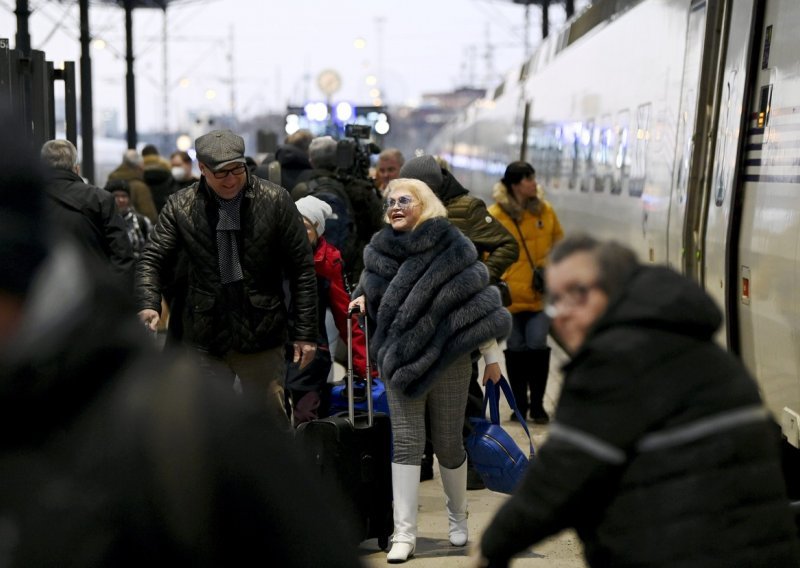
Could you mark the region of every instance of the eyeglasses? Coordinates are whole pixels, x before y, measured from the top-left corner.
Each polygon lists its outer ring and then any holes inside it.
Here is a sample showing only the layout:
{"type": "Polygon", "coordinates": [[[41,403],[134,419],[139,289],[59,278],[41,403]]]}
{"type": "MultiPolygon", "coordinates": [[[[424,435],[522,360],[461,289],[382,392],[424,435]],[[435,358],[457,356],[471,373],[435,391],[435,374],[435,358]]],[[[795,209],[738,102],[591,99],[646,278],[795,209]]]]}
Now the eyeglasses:
{"type": "Polygon", "coordinates": [[[570,309],[585,305],[588,299],[589,292],[594,289],[600,289],[599,283],[596,282],[588,284],[574,284],[566,288],[565,292],[559,293],[548,293],[544,311],[550,318],[554,318],[564,311],[565,308],[570,309]]]}
{"type": "Polygon", "coordinates": [[[247,167],[244,163],[233,168],[216,172],[212,172],[214,178],[220,180],[226,178],[230,174],[235,176],[240,175],[246,171],[247,167]]]}
{"type": "Polygon", "coordinates": [[[413,197],[405,195],[396,199],[394,198],[389,198],[385,200],[384,205],[384,210],[387,211],[396,207],[401,210],[405,210],[410,207],[415,205],[413,197]]]}

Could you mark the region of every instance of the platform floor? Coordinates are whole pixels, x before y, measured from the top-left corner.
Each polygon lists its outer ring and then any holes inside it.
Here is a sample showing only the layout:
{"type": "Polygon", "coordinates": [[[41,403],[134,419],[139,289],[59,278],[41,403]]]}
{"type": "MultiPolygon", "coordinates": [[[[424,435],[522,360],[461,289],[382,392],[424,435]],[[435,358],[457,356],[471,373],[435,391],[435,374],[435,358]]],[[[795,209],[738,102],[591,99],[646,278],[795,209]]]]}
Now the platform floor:
{"type": "MultiPolygon", "coordinates": [[[[489,524],[495,512],[508,497],[504,495],[486,490],[468,491],[470,543],[466,548],[457,548],[449,545],[447,519],[444,501],[444,495],[437,465],[434,466],[434,479],[421,483],[419,502],[419,532],[415,557],[407,565],[411,567],[465,567],[470,565],[469,551],[471,544],[479,538],[483,528],[489,524]]],[[[573,531],[566,531],[539,544],[515,559],[511,564],[514,568],[536,567],[541,568],[586,568],[582,556],[582,546],[573,531]]],[[[545,403],[547,410],[552,411],[560,391],[561,381],[560,367],[566,356],[554,345],[545,403]]],[[[367,567],[387,566],[386,553],[378,549],[377,539],[362,542],[360,547],[361,557],[367,567]]],[[[527,440],[521,426],[515,422],[507,421],[511,411],[506,407],[500,407],[503,424],[521,446],[527,445],[527,440]]],[[[535,449],[541,447],[547,435],[547,426],[537,426],[529,423],[535,449]]]]}

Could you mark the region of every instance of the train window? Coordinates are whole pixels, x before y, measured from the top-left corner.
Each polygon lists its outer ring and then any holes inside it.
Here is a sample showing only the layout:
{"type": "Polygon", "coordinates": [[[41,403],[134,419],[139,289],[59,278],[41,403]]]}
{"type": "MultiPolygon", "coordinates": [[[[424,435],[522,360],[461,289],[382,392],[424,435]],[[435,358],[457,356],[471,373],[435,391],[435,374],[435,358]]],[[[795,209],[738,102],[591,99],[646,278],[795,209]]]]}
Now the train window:
{"type": "Polygon", "coordinates": [[[596,129],[593,120],[589,120],[582,128],[580,142],[580,154],[581,164],[579,165],[580,177],[580,190],[583,192],[591,192],[594,179],[594,146],[596,129]]]}
{"type": "Polygon", "coordinates": [[[519,78],[520,83],[524,82],[527,78],[529,73],[529,69],[533,58],[530,58],[521,66],[519,78]]]}
{"type": "Polygon", "coordinates": [[[762,87],[760,92],[759,111],[757,121],[757,128],[763,128],[768,126],[771,106],[772,90],[772,85],[771,84],[762,87]]]}
{"type": "Polygon", "coordinates": [[[503,95],[505,87],[505,81],[503,81],[495,90],[493,97],[493,100],[496,100],[503,95]]]}
{"type": "Polygon", "coordinates": [[[628,181],[630,170],[629,137],[629,131],[630,113],[626,110],[618,113],[616,123],[613,128],[615,141],[614,154],[614,166],[612,170],[612,177],[611,194],[621,194],[623,191],[623,185],[628,181]]]}
{"type": "Polygon", "coordinates": [[[769,61],[771,45],[772,37],[773,26],[769,24],[766,28],[764,36],[764,44],[762,58],[761,69],[764,70],[769,67],[769,61]]]}
{"type": "Polygon", "coordinates": [[[647,170],[647,151],[651,134],[650,130],[651,104],[647,103],[639,106],[636,113],[636,129],[631,141],[633,147],[632,150],[633,160],[631,168],[629,186],[629,195],[639,197],[643,193],[647,170]]]}

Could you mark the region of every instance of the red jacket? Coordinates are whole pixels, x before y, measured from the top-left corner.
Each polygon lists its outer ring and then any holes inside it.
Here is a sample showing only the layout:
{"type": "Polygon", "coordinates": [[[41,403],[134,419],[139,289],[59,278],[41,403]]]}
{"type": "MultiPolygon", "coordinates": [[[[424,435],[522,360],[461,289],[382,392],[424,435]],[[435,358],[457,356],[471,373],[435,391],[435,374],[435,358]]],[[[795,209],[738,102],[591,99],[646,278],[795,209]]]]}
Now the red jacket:
{"type": "MultiPolygon", "coordinates": [[[[345,286],[343,275],[343,263],[340,251],[334,246],[326,241],[323,237],[319,237],[314,254],[314,263],[317,279],[326,281],[327,285],[321,288],[327,288],[328,292],[327,297],[320,297],[320,306],[330,308],[337,328],[342,341],[347,341],[348,309],[350,298],[345,286]]],[[[354,320],[352,324],[353,332],[353,361],[355,374],[365,378],[366,358],[365,354],[366,348],[364,333],[354,320]]],[[[319,316],[322,320],[322,311],[319,316]]]]}

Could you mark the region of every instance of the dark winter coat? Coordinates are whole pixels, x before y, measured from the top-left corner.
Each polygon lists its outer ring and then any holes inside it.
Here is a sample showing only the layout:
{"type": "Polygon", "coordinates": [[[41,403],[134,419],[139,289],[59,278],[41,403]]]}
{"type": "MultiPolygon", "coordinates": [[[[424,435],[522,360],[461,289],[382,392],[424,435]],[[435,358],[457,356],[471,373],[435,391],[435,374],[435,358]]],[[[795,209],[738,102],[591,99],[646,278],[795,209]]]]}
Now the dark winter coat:
{"type": "Polygon", "coordinates": [[[275,156],[281,167],[281,184],[287,191],[291,191],[299,181],[298,178],[304,171],[312,169],[308,158],[308,154],[295,146],[289,144],[279,145],[276,151],[275,156]]]}
{"type": "Polygon", "coordinates": [[[493,284],[500,280],[503,274],[519,258],[519,248],[515,237],[489,213],[483,201],[468,194],[468,190],[462,186],[452,174],[442,169],[443,183],[436,191],[437,196],[441,199],[448,211],[448,220],[465,234],[475,246],[479,255],[489,270],[490,280],[493,284]]]}
{"type": "Polygon", "coordinates": [[[169,196],[178,191],[181,187],[173,177],[170,170],[162,167],[146,167],[143,174],[143,180],[150,189],[155,207],[158,214],[162,210],[169,196]]]}
{"type": "Polygon", "coordinates": [[[66,169],[51,169],[49,182],[46,189],[49,207],[48,211],[57,229],[65,231],[70,234],[92,255],[110,265],[114,272],[121,276],[129,288],[133,280],[134,258],[132,246],[128,238],[126,224],[117,210],[113,195],[105,190],[85,183],[79,175],[66,169]]]}
{"type": "Polygon", "coordinates": [[[699,287],[665,267],[646,267],[635,273],[621,297],[611,303],[571,362],[566,365],[563,389],[549,436],[516,493],[499,512],[482,537],[481,551],[499,567],[512,555],[565,528],[574,526],[583,542],[590,566],[691,567],[799,566],[796,538],[779,461],[777,432],[759,398],[757,386],[738,360],[718,347],[712,338],[722,319],[714,303],[699,287]]]}
{"type": "Polygon", "coordinates": [[[376,233],[364,253],[365,268],[356,295],[366,295],[368,317],[374,322],[375,330],[371,337],[371,352],[376,358],[381,376],[411,397],[422,396],[432,385],[439,373],[460,356],[471,352],[489,340],[504,338],[510,330],[511,315],[502,307],[498,290],[489,286],[488,270],[478,259],[474,245],[457,229],[443,217],[423,221],[413,231],[399,232],[387,227],[376,233]]]}
{"type": "Polygon", "coordinates": [[[294,309],[294,340],[315,342],[317,337],[316,286],[312,251],[301,218],[288,193],[278,186],[256,177],[249,177],[241,203],[241,229],[238,233],[238,247],[244,278],[243,282],[222,286],[220,276],[216,236],[218,206],[203,178],[197,185],[181,190],[169,198],[152,233],[151,238],[137,266],[136,288],[138,309],[152,309],[160,312],[162,280],[167,268],[174,266],[179,252],[184,251],[188,263],[188,287],[183,326],[186,341],[201,349],[220,354],[232,349],[246,354],[282,345],[287,337],[287,313],[284,300],[283,279],[289,279],[294,309]]]}
{"type": "Polygon", "coordinates": [[[75,251],[62,246],[42,267],[41,276],[28,299],[24,325],[7,346],[0,346],[0,514],[3,520],[0,541],[3,567],[54,566],[70,567],[167,565],[207,567],[255,563],[267,566],[360,566],[339,517],[334,517],[327,493],[324,499],[293,447],[266,418],[266,414],[219,382],[198,380],[198,372],[186,358],[175,353],[156,355],[127,297],[106,281],[103,270],[85,266],[75,251]],[[312,539],[316,546],[297,546],[312,539]]]}

